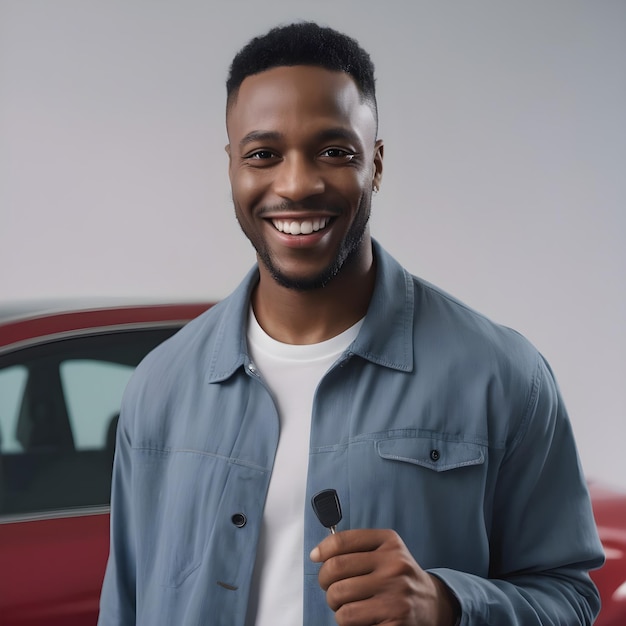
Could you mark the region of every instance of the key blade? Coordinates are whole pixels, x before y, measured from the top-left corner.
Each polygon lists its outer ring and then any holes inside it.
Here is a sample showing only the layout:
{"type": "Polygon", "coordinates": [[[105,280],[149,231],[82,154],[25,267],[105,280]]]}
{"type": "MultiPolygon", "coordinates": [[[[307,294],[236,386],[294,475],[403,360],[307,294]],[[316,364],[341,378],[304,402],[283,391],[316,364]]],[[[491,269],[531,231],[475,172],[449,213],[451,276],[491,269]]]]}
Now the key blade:
{"type": "Polygon", "coordinates": [[[332,489],[326,489],[315,494],[312,498],[311,503],[316,515],[323,526],[330,529],[334,527],[341,521],[342,517],[341,507],[336,490],[332,489]]]}

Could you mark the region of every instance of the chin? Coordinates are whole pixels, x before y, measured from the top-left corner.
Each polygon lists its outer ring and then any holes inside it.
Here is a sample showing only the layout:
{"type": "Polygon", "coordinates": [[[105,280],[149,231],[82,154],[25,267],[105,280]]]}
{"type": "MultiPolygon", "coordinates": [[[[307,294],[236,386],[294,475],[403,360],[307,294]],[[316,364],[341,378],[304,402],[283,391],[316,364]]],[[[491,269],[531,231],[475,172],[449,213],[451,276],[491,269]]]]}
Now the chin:
{"type": "Polygon", "coordinates": [[[303,276],[290,275],[280,271],[275,268],[268,268],[275,282],[281,286],[296,291],[305,292],[323,288],[329,284],[337,274],[338,270],[334,267],[315,275],[303,276]]]}

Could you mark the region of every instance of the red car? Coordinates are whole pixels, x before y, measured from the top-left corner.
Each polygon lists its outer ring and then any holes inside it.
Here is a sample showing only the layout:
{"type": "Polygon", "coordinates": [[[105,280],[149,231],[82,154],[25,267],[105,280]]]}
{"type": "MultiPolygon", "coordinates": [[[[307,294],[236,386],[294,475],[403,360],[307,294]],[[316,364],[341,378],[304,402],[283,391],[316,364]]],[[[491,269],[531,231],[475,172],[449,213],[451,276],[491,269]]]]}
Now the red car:
{"type": "Polygon", "coordinates": [[[602,607],[600,615],[595,622],[596,626],[626,626],[626,492],[620,492],[592,482],[589,487],[596,521],[605,552],[606,560],[605,565],[599,570],[592,572],[592,577],[599,588],[602,600],[602,607]]]}
{"type": "MultiPolygon", "coordinates": [[[[4,626],[96,626],[99,597],[109,545],[109,496],[115,432],[122,392],[136,365],[150,350],[185,324],[212,305],[208,303],[137,306],[121,306],[36,314],[0,310],[0,623],[4,626]]],[[[602,594],[603,608],[596,626],[624,626],[626,622],[626,497],[591,483],[592,498],[599,530],[607,554],[606,566],[592,574],[602,594]]]]}

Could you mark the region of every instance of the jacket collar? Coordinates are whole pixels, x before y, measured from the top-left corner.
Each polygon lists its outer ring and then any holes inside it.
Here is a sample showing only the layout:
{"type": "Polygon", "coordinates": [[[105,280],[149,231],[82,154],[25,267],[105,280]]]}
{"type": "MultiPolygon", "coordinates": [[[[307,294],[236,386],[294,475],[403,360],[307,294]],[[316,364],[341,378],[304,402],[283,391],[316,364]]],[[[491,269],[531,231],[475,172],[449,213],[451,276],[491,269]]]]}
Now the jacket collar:
{"type": "Polygon", "coordinates": [[[377,266],[376,283],[370,304],[362,327],[357,337],[349,349],[350,352],[383,366],[407,372],[413,370],[413,325],[415,304],[413,278],[401,265],[373,239],[373,248],[377,266]]]}
{"type": "MultiPolygon", "coordinates": [[[[373,248],[377,266],[376,280],[373,295],[362,327],[357,337],[348,349],[349,353],[383,366],[407,372],[413,369],[414,284],[410,274],[373,239],[373,248]]],[[[213,308],[212,315],[219,313],[214,349],[210,359],[208,371],[208,383],[220,382],[230,377],[238,368],[249,364],[246,335],[249,304],[252,291],[259,279],[258,266],[254,266],[234,292],[213,308]]]]}

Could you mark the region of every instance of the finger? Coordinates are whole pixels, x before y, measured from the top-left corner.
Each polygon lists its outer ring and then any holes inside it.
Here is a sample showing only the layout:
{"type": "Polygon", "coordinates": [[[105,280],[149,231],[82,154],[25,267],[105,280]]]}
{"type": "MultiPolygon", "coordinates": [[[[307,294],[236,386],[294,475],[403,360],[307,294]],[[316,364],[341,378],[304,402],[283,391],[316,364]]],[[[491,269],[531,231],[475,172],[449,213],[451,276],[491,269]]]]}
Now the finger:
{"type": "Polygon", "coordinates": [[[392,598],[385,600],[370,599],[342,604],[335,612],[335,620],[339,626],[369,626],[373,624],[386,624],[393,625],[422,623],[417,621],[417,617],[411,609],[410,603],[402,599],[392,598]]]}
{"type": "Polygon", "coordinates": [[[376,561],[372,556],[372,552],[362,552],[360,553],[341,554],[331,557],[324,562],[318,574],[318,581],[323,590],[327,590],[332,584],[342,580],[357,577],[361,577],[372,573],[376,567],[376,561]]]}
{"type": "Polygon", "coordinates": [[[323,562],[336,555],[358,552],[366,552],[375,550],[381,546],[385,541],[389,541],[393,536],[397,537],[396,532],[386,529],[359,529],[338,532],[327,537],[311,551],[310,557],[313,562],[323,562]]]}
{"type": "Polygon", "coordinates": [[[339,626],[357,626],[384,623],[381,616],[373,612],[370,602],[366,601],[361,601],[346,603],[334,609],[335,613],[335,620],[339,626]]]}
{"type": "Polygon", "coordinates": [[[415,619],[408,620],[410,616],[416,617],[419,612],[418,607],[422,606],[422,595],[416,584],[406,580],[382,580],[374,576],[368,575],[350,579],[342,580],[335,583],[327,590],[326,595],[327,604],[335,613],[338,624],[375,624],[379,623],[392,624],[416,623],[415,619]]]}
{"type": "Polygon", "coordinates": [[[332,610],[336,612],[343,606],[370,600],[375,596],[378,590],[372,576],[366,575],[339,580],[334,582],[326,589],[326,599],[327,603],[332,610]]]}
{"type": "Polygon", "coordinates": [[[375,551],[366,553],[355,553],[333,557],[324,562],[318,574],[318,580],[321,588],[327,591],[327,596],[337,605],[368,598],[375,595],[413,593],[418,594],[423,585],[429,588],[433,586],[430,578],[419,566],[408,553],[392,553],[375,551]]]}

